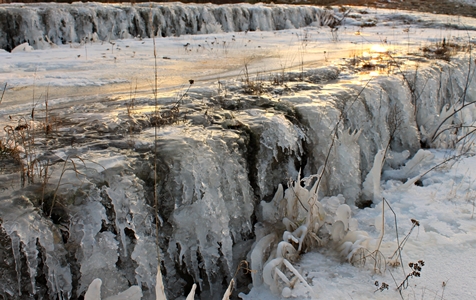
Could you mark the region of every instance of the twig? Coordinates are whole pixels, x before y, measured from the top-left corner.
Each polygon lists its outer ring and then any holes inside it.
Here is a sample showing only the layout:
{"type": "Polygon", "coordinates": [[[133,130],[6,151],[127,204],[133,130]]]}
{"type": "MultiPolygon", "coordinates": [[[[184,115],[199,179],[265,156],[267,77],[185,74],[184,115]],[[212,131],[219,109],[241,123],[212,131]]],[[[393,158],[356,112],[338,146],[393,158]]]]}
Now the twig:
{"type": "Polygon", "coordinates": [[[460,154],[450,157],[446,159],[442,162],[434,166],[428,170],[423,173],[419,175],[418,174],[418,179],[420,179],[424,177],[425,175],[439,167],[447,163],[452,160],[456,160],[461,157],[467,155],[468,155],[469,149],[468,150],[460,154]]]}
{"type": "MultiPolygon", "coordinates": [[[[158,125],[155,121],[154,126],[154,188],[153,192],[154,198],[154,207],[156,223],[156,247],[158,263],[159,273],[160,269],[160,258],[159,235],[158,201],[157,188],[157,184],[158,180],[157,175],[157,169],[158,137],[158,125]]],[[[155,36],[153,24],[152,19],[152,8],[150,3],[150,27],[152,31],[151,33],[153,42],[154,68],[154,90],[155,116],[158,117],[158,74],[157,53],[155,36]]]]}
{"type": "MultiPolygon", "coordinates": [[[[402,256],[401,254],[401,250],[399,238],[398,227],[396,214],[395,212],[389,203],[386,198],[383,197],[384,202],[388,204],[387,205],[394,215],[394,219],[396,235],[398,247],[397,249],[399,253],[400,263],[402,267],[403,273],[405,273],[402,256]]],[[[392,258],[395,254],[395,252],[393,256],[392,254],[392,258]]]]}
{"type": "Polygon", "coordinates": [[[472,61],[471,50],[471,44],[469,49],[470,49],[469,53],[470,53],[468,68],[468,73],[467,73],[465,86],[463,92],[463,94],[459,97],[458,102],[461,101],[462,104],[460,108],[456,109],[440,123],[434,132],[433,137],[432,135],[431,141],[433,142],[440,133],[438,132],[442,125],[453,116],[464,108],[472,104],[476,103],[476,101],[466,103],[466,98],[467,92],[469,87],[470,77],[474,76],[474,69],[472,73],[471,70],[472,61]],[[470,74],[473,73],[472,75],[470,74]]]}
{"type": "Polygon", "coordinates": [[[0,98],[0,105],[2,102],[4,97],[5,91],[6,93],[7,83],[5,83],[4,88],[2,94],[2,96],[0,98]]]}
{"type": "MultiPolygon", "coordinates": [[[[77,175],[81,175],[86,177],[86,175],[82,173],[78,170],[74,161],[72,158],[68,156],[64,162],[62,171],[60,176],[55,190],[54,193],[48,217],[51,217],[56,200],[58,191],[61,184],[61,183],[63,176],[67,170],[66,168],[68,160],[72,163],[74,172],[75,172],[77,179],[79,176],[77,175]]],[[[77,156],[74,157],[78,159],[84,164],[85,168],[86,166],[85,161],[81,158],[77,156]]]]}

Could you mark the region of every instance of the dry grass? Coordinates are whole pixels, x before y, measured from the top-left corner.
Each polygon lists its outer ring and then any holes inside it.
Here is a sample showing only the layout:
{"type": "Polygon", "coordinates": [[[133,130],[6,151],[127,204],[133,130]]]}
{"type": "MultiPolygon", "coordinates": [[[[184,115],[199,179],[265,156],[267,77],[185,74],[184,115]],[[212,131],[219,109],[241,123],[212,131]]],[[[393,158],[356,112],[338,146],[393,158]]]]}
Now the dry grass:
{"type": "Polygon", "coordinates": [[[449,42],[445,38],[440,42],[432,43],[432,44],[422,47],[421,50],[423,52],[423,56],[430,59],[440,59],[448,61],[453,57],[456,53],[469,50],[469,46],[468,44],[449,42]]]}

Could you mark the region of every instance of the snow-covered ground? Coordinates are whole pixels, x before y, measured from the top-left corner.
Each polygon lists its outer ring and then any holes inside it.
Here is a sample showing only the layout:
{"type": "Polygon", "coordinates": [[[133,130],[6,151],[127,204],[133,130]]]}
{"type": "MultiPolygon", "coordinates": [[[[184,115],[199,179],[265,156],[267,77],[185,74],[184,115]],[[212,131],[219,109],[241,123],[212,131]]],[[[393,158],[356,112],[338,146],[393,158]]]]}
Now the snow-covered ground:
{"type": "MultiPolygon", "coordinates": [[[[385,233],[380,250],[388,263],[394,259],[390,258],[397,249],[397,231],[401,242],[410,231],[413,224],[411,220],[416,220],[421,224],[413,229],[402,251],[403,268],[386,266],[382,272],[373,272],[374,261],[368,257],[366,267],[353,266],[339,256],[326,249],[306,253],[296,265],[312,287],[316,299],[402,299],[468,299],[474,299],[476,291],[473,283],[476,277],[472,266],[476,263],[475,252],[476,240],[474,234],[476,224],[475,207],[475,176],[476,158],[472,157],[455,162],[441,170],[431,172],[426,176],[422,186],[413,186],[404,189],[400,181],[389,180],[383,183],[383,196],[388,202],[395,213],[398,226],[395,226],[394,213],[386,205],[385,212],[385,233]],[[412,270],[407,264],[421,260],[425,261],[420,276],[408,279],[408,288],[403,290],[401,297],[396,288],[412,270]],[[379,290],[383,282],[389,284],[389,290],[379,290]]],[[[368,231],[376,239],[381,222],[382,203],[375,207],[353,211],[353,218],[357,219],[361,230],[368,231]]],[[[254,289],[243,299],[278,299],[264,286],[254,289]]],[[[452,154],[434,150],[434,156],[415,172],[425,171],[452,154]]],[[[298,299],[311,298],[307,289],[299,282],[292,294],[298,299]]]]}
{"type": "MultiPolygon", "coordinates": [[[[270,204],[257,205],[262,200],[270,201],[279,184],[298,177],[299,165],[304,165],[303,176],[317,174],[332,141],[331,137],[339,119],[339,110],[346,113],[330,162],[329,173],[325,173],[318,199],[327,212],[319,236],[324,243],[311,248],[292,263],[306,283],[295,277],[287,288],[284,280],[273,273],[274,284],[254,278],[255,286],[235,286],[243,299],[278,299],[282,296],[303,299],[476,299],[476,216],[476,161],[472,136],[465,143],[467,154],[428,173],[414,184],[403,184],[407,179],[414,178],[452,156],[459,155],[463,147],[425,150],[413,161],[407,154],[416,155],[421,138],[429,138],[444,113],[443,106],[460,102],[464,93],[468,104],[476,100],[475,58],[465,47],[448,61],[424,57],[443,44],[476,45],[476,19],[459,17],[354,7],[347,13],[334,8],[337,19],[345,18],[337,29],[318,24],[296,29],[291,19],[285,30],[272,30],[264,25],[258,31],[224,32],[218,28],[215,33],[169,37],[96,40],[96,36],[84,43],[42,45],[42,50],[23,45],[10,52],[0,50],[0,88],[7,87],[0,105],[0,124],[17,126],[32,116],[32,109],[42,119],[47,108],[59,120],[56,131],[75,135],[57,143],[38,138],[35,145],[66,165],[74,154],[76,165],[87,164],[80,184],[72,173],[63,176],[73,183],[61,185],[66,193],[78,194],[74,203],[67,203],[71,221],[67,230],[81,249],[74,252],[77,270],[69,270],[61,255],[72,250],[58,242],[58,229],[50,229],[50,222],[28,204],[15,204],[19,180],[3,170],[0,219],[13,245],[14,262],[20,263],[20,241],[26,245],[30,265],[37,261],[36,237],[46,253],[48,288],[69,298],[84,293],[95,277],[103,281],[103,297],[112,296],[134,284],[141,286],[146,300],[154,298],[153,288],[157,266],[152,215],[146,180],[152,178],[147,156],[158,134],[161,162],[166,168],[161,192],[167,195],[161,217],[165,219],[168,245],[162,244],[165,287],[171,298],[184,298],[190,288],[190,277],[200,285],[202,299],[220,299],[224,281],[229,282],[241,258],[248,258],[251,267],[260,265],[250,253],[260,238],[273,231],[270,204]],[[157,131],[149,125],[135,131],[154,110],[155,75],[158,79],[158,103],[165,106],[182,101],[184,122],[164,126],[157,131]],[[388,144],[390,103],[395,103],[402,129],[391,146],[393,160],[372,174],[374,156],[388,144]],[[348,220],[346,231],[360,237],[345,248],[334,224],[346,221],[335,211],[345,203],[350,206],[353,221],[348,220]],[[409,77],[417,72],[422,78],[413,83],[422,103],[414,112],[404,72],[409,77]],[[412,271],[408,264],[424,261],[419,277],[409,277],[401,295],[396,289],[412,271]],[[377,188],[363,184],[368,175],[382,172],[377,188]],[[355,206],[366,192],[374,204],[361,210],[355,206]],[[254,148],[245,148],[252,136],[242,134],[250,131],[259,137],[254,148]],[[365,262],[355,259],[359,249],[368,249],[367,256],[365,262]],[[249,177],[251,161],[258,161],[254,177],[249,177]],[[76,189],[88,190],[85,200],[76,189]],[[372,252],[382,236],[379,252],[372,252]],[[372,259],[381,258],[376,268],[372,259]],[[397,248],[405,240],[400,254],[397,248]]],[[[428,145],[446,147],[473,128],[476,112],[471,104],[453,119],[460,131],[445,131],[440,140],[426,141],[428,145]]],[[[17,285],[8,281],[0,295],[15,298],[17,285]]],[[[57,167],[52,179],[62,180],[61,167],[57,167]]],[[[280,267],[285,276],[291,277],[290,268],[280,267]]],[[[281,218],[274,225],[282,235],[281,218]]],[[[263,269],[254,269],[254,274],[263,275],[263,269]]]]}

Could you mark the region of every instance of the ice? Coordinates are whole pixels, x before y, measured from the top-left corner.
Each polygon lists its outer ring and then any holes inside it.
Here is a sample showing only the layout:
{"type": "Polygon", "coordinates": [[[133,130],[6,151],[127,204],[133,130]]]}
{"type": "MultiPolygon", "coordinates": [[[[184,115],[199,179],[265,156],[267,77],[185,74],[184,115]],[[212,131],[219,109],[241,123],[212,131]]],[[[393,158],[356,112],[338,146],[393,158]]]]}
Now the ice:
{"type": "Polygon", "coordinates": [[[100,300],[101,298],[101,289],[102,281],[99,279],[94,279],[89,286],[87,291],[84,297],[85,300],[100,300]]]}
{"type": "Polygon", "coordinates": [[[150,208],[146,203],[142,182],[134,176],[124,176],[112,175],[109,186],[105,191],[113,203],[116,218],[115,223],[120,236],[121,244],[122,256],[126,257],[130,256],[137,264],[135,271],[135,278],[139,286],[146,285],[150,291],[155,285],[155,279],[153,275],[156,271],[158,265],[157,258],[157,252],[155,244],[155,233],[152,229],[154,226],[150,214],[150,208]],[[129,244],[133,243],[126,235],[126,229],[133,231],[135,240],[132,253],[128,252],[129,244]]]}
{"type": "Polygon", "coordinates": [[[334,16],[333,11],[310,6],[288,6],[232,4],[226,5],[200,4],[162,3],[158,4],[136,3],[132,5],[124,4],[75,3],[71,4],[25,4],[21,8],[15,5],[3,5],[0,14],[1,18],[17,20],[17,30],[10,28],[0,28],[0,48],[7,49],[12,49],[26,41],[35,49],[42,49],[51,47],[49,40],[56,45],[71,43],[87,43],[97,39],[107,42],[114,40],[135,37],[153,37],[179,36],[186,34],[207,34],[223,32],[256,31],[266,31],[299,28],[315,23],[324,26],[335,24],[337,20],[334,16]]]}
{"type": "Polygon", "coordinates": [[[27,42],[25,43],[24,43],[15,47],[11,52],[14,53],[25,52],[29,52],[33,50],[33,46],[32,48],[27,42]]]}
{"type": "Polygon", "coordinates": [[[229,300],[232,295],[233,287],[234,289],[234,285],[235,283],[233,278],[230,282],[228,287],[223,296],[222,300],[229,300]]]}
{"type": "Polygon", "coordinates": [[[252,251],[250,255],[251,265],[252,269],[257,271],[252,273],[252,281],[255,286],[258,286],[262,284],[262,275],[263,266],[266,261],[265,259],[269,256],[270,251],[272,250],[271,247],[276,241],[277,236],[273,232],[265,237],[260,239],[258,243],[254,246],[252,251]]]}
{"type": "Polygon", "coordinates": [[[392,179],[406,180],[410,178],[418,175],[424,167],[429,168],[434,157],[433,153],[427,150],[420,149],[409,161],[407,161],[405,165],[400,168],[396,170],[386,170],[384,173],[385,178],[387,179],[391,178],[392,179]]]}
{"type": "MultiPolygon", "coordinates": [[[[108,297],[104,300],[129,300],[127,299],[136,300],[140,300],[142,297],[142,292],[139,286],[133,286],[128,289],[114,296],[108,297]]],[[[84,297],[85,300],[101,300],[101,288],[102,282],[99,278],[93,280],[89,286],[87,291],[84,297]]]]}
{"type": "Polygon", "coordinates": [[[66,297],[71,297],[72,282],[71,273],[66,263],[66,251],[63,246],[58,241],[61,237],[58,229],[51,223],[44,219],[26,198],[20,197],[12,197],[8,199],[2,199],[0,206],[1,210],[0,217],[3,221],[2,226],[8,235],[12,237],[12,242],[14,257],[17,263],[17,268],[22,265],[19,262],[20,249],[19,247],[21,242],[26,259],[27,267],[31,281],[32,287],[34,290],[36,285],[35,276],[37,275],[38,261],[38,248],[40,247],[45,260],[45,264],[49,266],[46,275],[47,285],[53,295],[58,295],[62,294],[66,297]]]}
{"type": "Polygon", "coordinates": [[[363,183],[363,196],[368,200],[372,200],[373,203],[378,203],[382,201],[380,188],[381,182],[380,182],[382,170],[383,165],[386,153],[385,150],[379,150],[375,156],[374,163],[372,168],[368,175],[363,183]]]}
{"type": "Polygon", "coordinates": [[[138,300],[142,299],[143,294],[142,293],[141,288],[138,286],[133,286],[123,292],[119,293],[118,295],[109,297],[104,300],[138,300]]]}
{"type": "Polygon", "coordinates": [[[103,282],[103,293],[106,297],[115,294],[120,287],[127,285],[127,281],[119,274],[116,268],[116,263],[118,259],[119,246],[113,234],[109,232],[105,232],[96,234],[96,243],[94,243],[89,251],[83,253],[86,255],[81,263],[81,280],[82,286],[86,287],[93,278],[102,278],[103,282]]]}
{"type": "Polygon", "coordinates": [[[260,158],[257,167],[257,184],[259,189],[254,192],[263,197],[263,196],[272,194],[275,188],[283,179],[283,173],[289,178],[296,176],[298,172],[295,165],[300,162],[304,152],[304,144],[306,140],[306,136],[303,130],[296,124],[294,124],[282,114],[277,115],[269,114],[261,110],[250,110],[245,114],[238,114],[237,118],[242,122],[249,125],[255,133],[259,134],[259,144],[258,149],[251,149],[257,152],[252,154],[260,158]]]}
{"type": "Polygon", "coordinates": [[[218,276],[225,276],[231,279],[233,264],[232,258],[233,244],[242,240],[242,236],[246,236],[252,229],[250,217],[254,209],[253,198],[247,178],[245,160],[239,150],[241,141],[240,136],[234,133],[199,129],[186,129],[187,137],[184,141],[180,136],[172,135],[161,141],[159,149],[166,158],[165,164],[171,171],[167,183],[169,187],[164,192],[168,201],[162,205],[170,207],[173,211],[168,220],[174,226],[167,254],[171,261],[177,261],[188,270],[202,291],[210,287],[210,293],[220,289],[221,281],[218,276]],[[197,262],[197,257],[201,257],[202,263],[197,262]],[[201,271],[207,274],[205,278],[201,275],[201,271]],[[229,153],[232,155],[219,155],[223,153],[229,153]]]}
{"type": "MultiPolygon", "coordinates": [[[[156,283],[155,288],[156,300],[166,300],[165,292],[165,288],[163,284],[163,280],[162,273],[160,269],[161,268],[157,268],[156,283]]],[[[196,285],[193,286],[196,287],[196,285]]]]}
{"type": "Polygon", "coordinates": [[[195,284],[193,284],[192,288],[189,294],[186,299],[187,300],[194,300],[195,292],[197,285],[195,284]]]}
{"type": "MultiPolygon", "coordinates": [[[[31,159],[49,163],[48,183],[18,187],[14,174],[0,173],[2,244],[12,245],[0,251],[10,257],[6,282],[0,285],[13,298],[26,291],[38,298],[76,298],[84,296],[90,284],[95,299],[156,298],[182,299],[188,294],[200,299],[222,299],[228,287],[247,293],[251,278],[253,285],[249,299],[274,299],[280,296],[303,299],[315,297],[400,299],[394,289],[375,292],[374,280],[393,282],[378,266],[361,263],[363,253],[368,262],[381,256],[391,257],[396,248],[396,235],[409,233],[412,218],[421,222],[403,249],[404,268],[408,259],[433,259],[431,275],[416,288],[438,290],[447,273],[457,284],[444,290],[453,298],[466,299],[470,277],[452,273],[453,261],[465,267],[471,263],[474,204],[474,162],[468,158],[424,172],[463,150],[472,155],[474,145],[463,137],[472,132],[476,116],[472,104],[475,100],[474,59],[462,51],[447,61],[424,57],[419,47],[440,42],[441,26],[450,24],[446,39],[463,44],[474,39],[474,20],[365,8],[354,8],[335,38],[328,27],[346,14],[338,8],[261,4],[212,5],[171,3],[149,4],[1,4],[0,19],[17,21],[18,28],[0,28],[0,45],[10,51],[17,45],[26,51],[0,52],[0,87],[9,82],[0,109],[0,123],[15,127],[22,118],[30,120],[34,105],[36,120],[26,123],[39,132],[31,159]],[[171,105],[177,104],[178,118],[156,129],[152,124],[155,101],[160,111],[169,113],[171,105]],[[41,126],[46,114],[45,86],[50,86],[50,106],[58,130],[45,137],[41,126]],[[54,209],[65,213],[50,218],[38,195],[44,189],[59,194],[54,209]],[[249,64],[250,78],[263,88],[254,94],[244,88],[243,64],[249,64]],[[157,102],[151,92],[155,59],[160,85],[157,102]],[[250,276],[235,271],[247,257],[253,272],[250,276]],[[357,206],[367,200],[373,200],[375,205],[358,211],[357,206]],[[365,70],[351,58],[364,60],[374,70],[365,70]],[[440,262],[450,271],[434,272],[440,262]],[[158,57],[153,56],[152,43],[156,42],[158,57]],[[186,89],[191,78],[195,80],[194,88],[186,89]],[[468,256],[465,265],[457,254],[468,256]],[[137,95],[132,83],[138,81],[137,95]]],[[[10,147],[12,141],[2,138],[7,147],[27,153],[29,146],[10,147]]],[[[396,282],[401,279],[401,272],[394,272],[396,282]]]]}

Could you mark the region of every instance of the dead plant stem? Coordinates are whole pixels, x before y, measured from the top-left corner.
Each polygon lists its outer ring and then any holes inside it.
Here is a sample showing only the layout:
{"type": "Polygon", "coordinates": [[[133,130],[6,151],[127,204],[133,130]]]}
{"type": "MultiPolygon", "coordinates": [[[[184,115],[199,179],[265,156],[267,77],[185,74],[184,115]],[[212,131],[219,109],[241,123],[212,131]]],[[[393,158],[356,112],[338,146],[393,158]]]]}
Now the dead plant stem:
{"type": "Polygon", "coordinates": [[[4,96],[5,93],[7,88],[7,83],[5,83],[2,94],[0,98],[0,105],[2,103],[4,96]]]}
{"type": "MultiPolygon", "coordinates": [[[[157,187],[158,180],[157,175],[157,165],[158,143],[158,125],[156,121],[154,124],[154,187],[153,191],[154,201],[155,224],[156,236],[156,247],[158,263],[158,268],[160,268],[160,258],[159,235],[159,219],[157,187]]],[[[154,113],[156,118],[160,117],[159,116],[158,97],[158,72],[157,55],[156,42],[153,24],[152,12],[152,8],[150,6],[150,25],[153,44],[154,66],[154,98],[155,108],[154,113]]],[[[160,270],[157,271],[160,272],[160,270]]]]}

